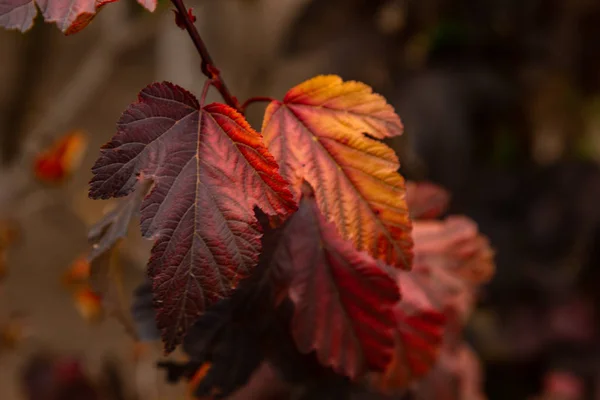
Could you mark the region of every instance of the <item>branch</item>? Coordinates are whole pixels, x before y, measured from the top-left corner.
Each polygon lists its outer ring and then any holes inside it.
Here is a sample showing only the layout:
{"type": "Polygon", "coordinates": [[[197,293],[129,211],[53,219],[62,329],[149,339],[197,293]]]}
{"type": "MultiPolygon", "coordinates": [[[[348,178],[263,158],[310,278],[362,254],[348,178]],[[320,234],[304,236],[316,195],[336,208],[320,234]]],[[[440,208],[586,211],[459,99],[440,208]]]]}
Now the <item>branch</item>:
{"type": "Polygon", "coordinates": [[[274,98],[262,96],[255,96],[257,97],[252,97],[248,99],[241,105],[241,110],[244,114],[248,106],[254,103],[259,102],[271,102],[275,100],[274,98]]]}
{"type": "Polygon", "coordinates": [[[217,89],[227,104],[232,107],[241,112],[243,112],[238,100],[230,92],[220,75],[220,71],[215,66],[206,46],[201,38],[199,33],[191,19],[185,6],[182,0],[170,0],[176,8],[180,19],[193,42],[202,60],[201,69],[203,73],[208,79],[212,81],[212,85],[217,89]]]}

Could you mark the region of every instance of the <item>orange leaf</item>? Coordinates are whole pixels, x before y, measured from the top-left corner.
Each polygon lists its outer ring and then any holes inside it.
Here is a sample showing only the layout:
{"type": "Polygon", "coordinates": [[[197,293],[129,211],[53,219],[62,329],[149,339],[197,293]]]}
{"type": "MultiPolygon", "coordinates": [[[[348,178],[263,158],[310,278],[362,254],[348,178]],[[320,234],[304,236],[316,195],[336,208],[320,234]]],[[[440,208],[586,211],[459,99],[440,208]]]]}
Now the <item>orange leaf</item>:
{"type": "Polygon", "coordinates": [[[365,250],[375,257],[398,268],[409,269],[412,261],[411,224],[405,200],[404,180],[397,172],[399,162],[393,150],[374,138],[382,138],[400,135],[403,128],[399,118],[384,98],[372,92],[370,87],[358,82],[343,82],[338,76],[319,76],[290,89],[283,101],[273,101],[267,108],[263,125],[263,133],[265,142],[280,165],[280,172],[291,184],[294,195],[297,199],[301,192],[302,182],[306,181],[313,187],[319,208],[329,221],[333,221],[344,239],[352,241],[357,250],[365,250]]]}
{"type": "Polygon", "coordinates": [[[87,146],[87,138],[82,131],[73,131],[60,138],[49,147],[37,155],[34,164],[34,173],[36,178],[42,182],[55,184],[64,182],[73,172],[79,166],[87,146]]]}
{"type": "Polygon", "coordinates": [[[100,296],[99,296],[88,287],[84,287],[76,291],[74,295],[74,299],[77,309],[83,317],[85,319],[90,322],[96,322],[102,317],[103,313],[102,304],[102,300],[100,296]]]}
{"type": "Polygon", "coordinates": [[[79,284],[86,283],[90,276],[90,263],[86,254],[80,256],[73,262],[69,268],[63,275],[62,281],[65,286],[71,286],[79,284]]]}
{"type": "Polygon", "coordinates": [[[203,363],[190,380],[188,387],[188,395],[190,399],[196,399],[195,392],[198,386],[206,376],[210,369],[212,365],[210,362],[203,363]]]}

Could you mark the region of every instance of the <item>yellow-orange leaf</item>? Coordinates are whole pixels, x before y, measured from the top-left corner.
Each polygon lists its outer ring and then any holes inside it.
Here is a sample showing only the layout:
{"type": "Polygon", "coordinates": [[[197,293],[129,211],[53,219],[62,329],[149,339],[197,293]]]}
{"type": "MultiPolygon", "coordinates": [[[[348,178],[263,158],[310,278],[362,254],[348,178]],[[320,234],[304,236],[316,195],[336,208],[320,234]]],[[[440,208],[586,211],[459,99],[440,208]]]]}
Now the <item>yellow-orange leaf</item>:
{"type": "Polygon", "coordinates": [[[280,165],[280,174],[291,183],[296,200],[300,194],[303,180],[313,187],[318,206],[327,219],[334,222],[343,238],[352,241],[357,250],[365,250],[375,257],[398,268],[409,269],[412,261],[411,224],[406,204],[404,180],[397,172],[399,163],[394,151],[377,139],[400,135],[403,128],[399,118],[382,96],[372,93],[370,86],[357,82],[343,82],[339,77],[330,75],[313,78],[291,89],[281,101],[273,101],[267,108],[263,125],[263,134],[265,142],[280,165]]]}
{"type": "Polygon", "coordinates": [[[103,314],[102,301],[100,296],[94,292],[88,287],[84,287],[77,290],[74,294],[74,300],[76,308],[84,319],[89,322],[94,322],[99,321],[103,314]]]}

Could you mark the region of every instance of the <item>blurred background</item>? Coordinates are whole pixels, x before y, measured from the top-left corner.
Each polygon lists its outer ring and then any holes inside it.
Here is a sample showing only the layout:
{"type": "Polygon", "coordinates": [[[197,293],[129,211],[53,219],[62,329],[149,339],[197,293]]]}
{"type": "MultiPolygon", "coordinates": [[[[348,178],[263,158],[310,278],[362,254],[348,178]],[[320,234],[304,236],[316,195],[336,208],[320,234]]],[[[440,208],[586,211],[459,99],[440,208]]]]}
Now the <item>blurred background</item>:
{"type": "MultiPolygon", "coordinates": [[[[392,103],[405,123],[405,136],[389,143],[400,155],[403,175],[411,180],[427,180],[442,185],[452,193],[450,213],[471,216],[496,249],[497,276],[485,287],[466,334],[484,364],[484,390],[489,399],[600,399],[600,346],[598,327],[600,266],[600,1],[589,0],[188,0],[197,18],[196,23],[232,93],[242,100],[252,96],[281,96],[292,86],[317,74],[330,73],[369,84],[392,103]]],[[[105,7],[83,32],[65,38],[56,27],[39,20],[27,34],[0,30],[0,396],[1,400],[44,399],[43,395],[23,391],[50,376],[83,376],[112,388],[123,385],[110,399],[179,399],[181,388],[163,383],[164,375],[153,367],[161,348],[136,346],[116,319],[102,317],[93,297],[70,285],[80,257],[87,251],[87,229],[111,204],[87,199],[87,184],[99,147],[114,134],[116,120],[142,87],[153,81],[169,80],[199,94],[204,82],[197,55],[186,33],[177,28],[165,0],[152,15],[131,0],[123,0],[105,7]],[[39,161],[47,148],[76,129],[72,172],[66,177],[40,174],[39,161]]],[[[142,281],[149,248],[134,228],[119,256],[126,305],[132,290],[142,281]]],[[[248,110],[249,121],[259,130],[264,106],[258,103],[248,110]]]]}

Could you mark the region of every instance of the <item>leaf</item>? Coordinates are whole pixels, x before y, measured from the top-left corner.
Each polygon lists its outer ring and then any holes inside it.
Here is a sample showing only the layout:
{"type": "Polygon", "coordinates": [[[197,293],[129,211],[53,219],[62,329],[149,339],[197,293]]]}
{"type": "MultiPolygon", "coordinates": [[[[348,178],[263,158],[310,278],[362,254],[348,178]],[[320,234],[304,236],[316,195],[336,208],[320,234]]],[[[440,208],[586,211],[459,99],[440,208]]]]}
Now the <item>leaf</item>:
{"type": "Polygon", "coordinates": [[[124,239],[127,235],[129,228],[132,219],[139,214],[139,207],[150,186],[151,182],[148,181],[141,183],[134,193],[123,199],[119,203],[115,208],[104,215],[95,225],[91,227],[88,233],[88,242],[93,245],[88,257],[90,261],[95,259],[116,245],[119,240],[124,239]]]}
{"type": "Polygon", "coordinates": [[[102,305],[102,298],[89,287],[85,286],[76,290],[73,295],[74,302],[77,309],[80,314],[86,321],[94,323],[98,321],[103,317],[104,313],[102,305]]]}
{"type": "Polygon", "coordinates": [[[67,271],[63,274],[62,281],[65,286],[72,294],[75,305],[82,317],[89,322],[97,322],[106,315],[110,315],[121,323],[130,336],[137,340],[137,333],[128,312],[125,312],[125,303],[122,285],[122,273],[118,258],[117,247],[114,246],[103,252],[92,257],[88,254],[84,254],[75,259],[67,271]]]}
{"type": "Polygon", "coordinates": [[[94,258],[88,257],[91,261],[90,274],[90,278],[89,282],[92,289],[101,299],[101,305],[104,312],[119,321],[130,337],[137,341],[138,339],[137,332],[130,314],[127,310],[123,286],[122,267],[119,261],[119,246],[114,246],[94,258]]]}
{"type": "Polygon", "coordinates": [[[417,379],[422,377],[429,372],[437,360],[443,341],[446,318],[442,312],[429,300],[429,296],[415,280],[416,274],[411,272],[398,271],[398,280],[403,299],[394,309],[397,326],[395,334],[395,348],[392,360],[385,372],[371,377],[371,386],[384,393],[393,393],[401,389],[406,388],[417,379]]]}
{"type": "Polygon", "coordinates": [[[264,331],[258,329],[253,323],[252,309],[242,301],[249,292],[236,291],[230,298],[224,299],[209,308],[189,330],[183,344],[183,350],[190,356],[190,361],[184,364],[162,363],[161,365],[169,370],[172,379],[176,381],[184,377],[192,381],[192,391],[196,397],[213,396],[220,399],[228,396],[247,383],[253,372],[257,369],[263,358],[262,339],[264,331]]]}
{"type": "MultiPolygon", "coordinates": [[[[395,357],[385,374],[374,377],[372,385],[380,390],[387,392],[406,387],[411,382],[426,375],[436,363],[443,342],[445,347],[451,347],[462,340],[461,336],[464,323],[474,304],[474,287],[489,278],[494,270],[493,254],[486,239],[481,236],[474,222],[464,217],[452,216],[443,221],[414,221],[413,229],[415,261],[413,270],[409,272],[398,271],[398,282],[402,296],[402,300],[395,310],[399,326],[395,357]]],[[[442,398],[443,389],[434,396],[425,398],[442,398]]]]}
{"type": "Polygon", "coordinates": [[[67,270],[63,275],[62,280],[63,284],[67,287],[75,287],[78,285],[85,285],[88,283],[90,276],[90,270],[91,268],[89,259],[87,254],[83,254],[74,260],[71,264],[67,270]]]}
{"type": "Polygon", "coordinates": [[[437,217],[446,211],[450,199],[450,195],[444,188],[428,182],[406,182],[406,199],[409,211],[412,219],[429,219],[437,217]]]}
{"type": "MultiPolygon", "coordinates": [[[[183,342],[183,349],[190,359],[186,364],[163,363],[175,381],[186,377],[190,382],[191,391],[197,396],[217,395],[223,398],[244,386],[248,390],[247,383],[267,354],[282,355],[282,334],[289,332],[289,323],[291,316],[288,308],[277,306],[278,284],[274,277],[271,259],[277,249],[281,233],[287,227],[287,222],[275,229],[266,229],[261,241],[263,250],[258,264],[251,276],[243,281],[230,297],[221,300],[209,308],[189,330],[183,342]]],[[[259,212],[257,216],[263,226],[268,226],[268,221],[265,215],[259,212]]],[[[284,347],[288,347],[288,340],[283,340],[284,347]]],[[[291,341],[294,352],[292,356],[298,353],[291,341]]]]}
{"type": "Polygon", "coordinates": [[[202,107],[194,96],[179,86],[165,82],[150,85],[140,92],[137,103],[130,105],[119,121],[117,133],[111,142],[103,146],[100,156],[92,170],[94,176],[90,183],[90,198],[122,197],[130,193],[139,179],[153,179],[154,186],[141,204],[141,228],[143,237],[156,239],[149,263],[149,273],[153,280],[158,323],[167,351],[173,350],[190,326],[210,304],[230,294],[240,280],[249,275],[256,263],[260,252],[260,228],[252,208],[257,206],[269,215],[285,216],[297,208],[284,180],[279,176],[276,162],[262,143],[262,137],[250,127],[241,114],[228,106],[216,102],[202,107]]]}
{"type": "MultiPolygon", "coordinates": [[[[93,18],[102,6],[117,0],[35,0],[0,0],[0,26],[9,29],[17,29],[24,32],[30,29],[33,25],[34,19],[37,14],[38,6],[46,22],[55,22],[60,30],[66,34],[70,34],[78,32],[84,28],[93,18]]],[[[150,11],[154,11],[157,3],[156,0],[138,0],[138,3],[150,11]]]]}
{"type": "Polygon", "coordinates": [[[59,138],[46,149],[41,152],[35,157],[34,164],[34,175],[41,182],[49,184],[58,184],[62,183],[71,176],[74,171],[79,167],[87,146],[87,138],[82,131],[73,131],[59,138]]]}
{"type": "Polygon", "coordinates": [[[488,281],[494,273],[494,254],[487,239],[480,234],[476,224],[466,217],[452,216],[443,221],[416,221],[413,226],[414,249],[415,255],[414,269],[431,275],[432,278],[442,282],[448,290],[465,285],[470,287],[488,281]]]}
{"type": "Polygon", "coordinates": [[[292,334],[301,353],[315,351],[320,362],[339,373],[355,378],[368,370],[383,370],[391,360],[393,346],[393,331],[395,327],[393,308],[399,299],[398,286],[379,263],[367,254],[356,250],[351,243],[340,238],[334,226],[326,221],[319,212],[314,199],[303,199],[299,211],[291,218],[285,233],[281,250],[275,254],[274,261],[278,267],[284,270],[289,278],[289,296],[296,306],[292,322],[292,334]]]}
{"type": "Polygon", "coordinates": [[[358,82],[343,82],[338,76],[318,76],[297,86],[289,91],[282,102],[274,100],[267,108],[263,124],[263,133],[267,146],[280,164],[282,176],[291,182],[293,192],[296,199],[300,195],[303,179],[314,188],[318,206],[328,221],[333,221],[344,239],[351,241],[358,250],[368,251],[372,256],[398,268],[409,269],[412,261],[411,223],[405,201],[404,179],[396,172],[400,164],[392,149],[374,138],[389,137],[402,134],[402,125],[399,118],[381,96],[372,93],[370,87],[358,82]]]}

